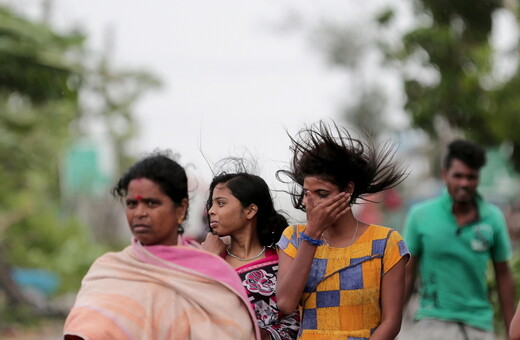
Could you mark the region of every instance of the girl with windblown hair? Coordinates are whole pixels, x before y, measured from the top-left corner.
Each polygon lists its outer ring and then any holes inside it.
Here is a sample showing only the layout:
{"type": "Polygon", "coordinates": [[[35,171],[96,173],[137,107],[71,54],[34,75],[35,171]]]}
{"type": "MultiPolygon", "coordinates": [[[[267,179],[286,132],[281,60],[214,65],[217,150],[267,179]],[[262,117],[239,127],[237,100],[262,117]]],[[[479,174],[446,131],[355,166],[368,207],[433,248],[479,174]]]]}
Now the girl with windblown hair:
{"type": "Polygon", "coordinates": [[[287,175],[296,185],[292,194],[294,206],[307,214],[307,225],[295,225],[287,227],[279,242],[279,265],[277,295],[278,307],[281,312],[289,313],[299,304],[303,309],[299,339],[327,340],[342,339],[394,339],[400,330],[404,300],[404,285],[405,265],[409,257],[409,252],[400,234],[394,229],[365,223],[356,219],[350,207],[360,198],[394,187],[403,181],[406,175],[393,160],[394,151],[388,143],[378,152],[373,144],[351,137],[346,129],[321,122],[299,132],[295,138],[291,137],[293,157],[290,170],[279,170],[278,175],[287,175]]]}
{"type": "Polygon", "coordinates": [[[275,210],[268,185],[261,177],[242,171],[230,173],[223,172],[213,178],[209,191],[209,196],[206,204],[211,231],[202,245],[204,249],[221,256],[224,260],[236,270],[246,291],[257,318],[262,340],[292,340],[296,338],[299,327],[299,311],[296,307],[288,313],[280,314],[276,304],[276,283],[278,264],[278,257],[275,246],[287,224],[286,218],[275,210]],[[226,245],[219,237],[230,236],[230,244],[226,245]]]}

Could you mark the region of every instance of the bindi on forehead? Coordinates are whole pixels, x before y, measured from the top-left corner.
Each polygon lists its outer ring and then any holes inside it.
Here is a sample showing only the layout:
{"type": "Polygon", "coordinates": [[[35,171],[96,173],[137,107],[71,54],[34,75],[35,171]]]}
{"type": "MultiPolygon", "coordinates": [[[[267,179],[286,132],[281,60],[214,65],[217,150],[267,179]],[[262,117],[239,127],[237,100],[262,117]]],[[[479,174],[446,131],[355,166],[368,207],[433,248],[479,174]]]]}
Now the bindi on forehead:
{"type": "Polygon", "coordinates": [[[141,200],[144,198],[140,195],[137,195],[136,198],[139,202],[141,200]]]}

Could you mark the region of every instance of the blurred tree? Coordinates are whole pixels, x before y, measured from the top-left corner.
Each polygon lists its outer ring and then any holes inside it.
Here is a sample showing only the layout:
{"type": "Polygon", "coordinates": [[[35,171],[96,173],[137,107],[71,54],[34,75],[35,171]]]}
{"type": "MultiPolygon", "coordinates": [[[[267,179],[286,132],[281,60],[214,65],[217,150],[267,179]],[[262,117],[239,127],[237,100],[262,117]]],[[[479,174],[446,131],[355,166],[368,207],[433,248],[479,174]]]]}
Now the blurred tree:
{"type": "MultiPolygon", "coordinates": [[[[69,123],[77,117],[78,90],[81,77],[79,67],[65,57],[68,52],[81,48],[84,37],[77,34],[59,35],[39,24],[29,22],[0,7],[0,97],[0,221],[0,232],[5,235],[7,230],[32,215],[47,209],[58,201],[59,183],[56,175],[59,152],[67,141],[69,123]]],[[[17,288],[9,279],[8,270],[4,256],[0,252],[0,284],[7,290],[10,303],[17,304],[25,302],[17,288]]],[[[0,250],[9,251],[6,237],[0,250]]]]}
{"type": "Polygon", "coordinates": [[[11,265],[44,268],[55,271],[61,276],[64,283],[62,290],[76,290],[80,280],[92,262],[107,247],[92,242],[92,236],[78,219],[72,207],[64,202],[60,190],[60,168],[61,158],[65,151],[77,138],[88,135],[90,131],[84,123],[88,118],[108,127],[109,142],[112,143],[119,166],[124,166],[131,153],[127,144],[134,135],[133,107],[144,91],[158,85],[158,81],[148,73],[140,71],[114,71],[107,62],[109,55],[101,57],[102,62],[95,62],[95,56],[86,54],[84,43],[85,36],[76,32],[62,34],[54,31],[50,26],[27,19],[15,13],[8,7],[0,6],[0,101],[0,289],[7,293],[7,306],[4,315],[0,304],[0,320],[7,314],[12,320],[13,310],[22,306],[45,312],[46,310],[28,300],[11,279],[9,271],[11,265]],[[90,101],[101,103],[94,107],[86,105],[90,101]]]}
{"type": "Polygon", "coordinates": [[[446,143],[456,137],[464,136],[475,140],[490,148],[499,146],[508,151],[517,171],[520,170],[520,134],[516,133],[515,126],[520,124],[520,97],[516,95],[520,82],[518,37],[506,50],[497,48],[496,40],[498,24],[509,18],[510,30],[501,36],[518,36],[518,11],[515,0],[484,0],[477,3],[465,0],[412,0],[380,2],[371,6],[372,16],[369,20],[361,20],[362,15],[351,15],[360,5],[342,15],[323,18],[319,24],[311,27],[313,46],[317,46],[326,56],[329,64],[346,72],[348,83],[342,112],[348,122],[378,137],[384,137],[402,141],[407,161],[414,169],[405,185],[401,187],[404,195],[413,199],[433,192],[438,184],[433,179],[439,178],[441,153],[446,143]],[[401,115],[400,108],[415,131],[406,133],[403,127],[391,124],[401,115]],[[398,83],[389,83],[388,78],[398,79],[398,83]],[[391,94],[390,88],[399,89],[391,94]],[[504,64],[510,67],[507,73],[504,64]],[[404,92],[403,99],[398,95],[404,92]]]}
{"type": "MultiPolygon", "coordinates": [[[[134,160],[126,145],[134,137],[137,130],[135,125],[134,112],[135,105],[145,92],[160,87],[160,81],[149,72],[138,70],[115,70],[111,63],[112,49],[114,45],[112,32],[108,31],[106,35],[106,45],[104,53],[94,65],[93,69],[85,75],[86,86],[83,92],[89,94],[92,99],[97,97],[98,107],[93,109],[83,109],[84,116],[98,121],[106,128],[108,137],[114,149],[114,154],[116,158],[116,166],[115,173],[119,173],[130,165],[134,160]]],[[[88,133],[79,123],[79,132],[83,134],[88,133]]]]}
{"type": "MultiPolygon", "coordinates": [[[[464,135],[477,141],[486,146],[494,146],[507,142],[513,145],[512,160],[517,170],[520,170],[520,135],[514,132],[514,126],[520,124],[520,99],[516,94],[520,80],[518,65],[518,40],[509,54],[516,66],[512,75],[500,76],[497,71],[497,51],[493,49],[490,39],[494,22],[499,11],[514,11],[514,17],[518,15],[516,7],[510,1],[494,0],[486,0],[475,2],[463,0],[414,0],[417,26],[405,35],[398,49],[386,45],[390,61],[399,60],[404,74],[404,84],[407,97],[406,108],[411,115],[413,126],[423,129],[434,139],[443,142],[454,134],[464,135]],[[418,70],[428,70],[430,75],[425,77],[418,70]]],[[[384,27],[392,24],[392,10],[387,10],[379,19],[379,23],[384,27]]]]}
{"type": "MultiPolygon", "coordinates": [[[[134,155],[128,144],[138,131],[135,120],[135,105],[145,92],[160,86],[160,81],[150,73],[142,70],[115,70],[111,62],[112,50],[115,44],[110,30],[105,34],[106,43],[103,55],[90,56],[86,61],[91,65],[87,71],[83,73],[83,85],[80,92],[80,103],[81,117],[73,122],[73,133],[78,136],[88,136],[92,128],[102,127],[102,136],[106,140],[104,148],[108,147],[112,150],[110,154],[113,162],[112,176],[120,173],[134,162],[134,155]]],[[[119,210],[114,210],[114,206],[106,203],[105,197],[93,194],[92,189],[96,184],[88,180],[81,184],[86,190],[74,193],[72,197],[68,193],[64,192],[69,209],[78,212],[84,222],[90,226],[96,240],[102,241],[113,248],[121,245],[122,225],[118,214],[119,210]]],[[[111,184],[112,178],[108,178],[108,183],[103,182],[103,194],[108,193],[107,187],[111,184]]],[[[123,227],[127,230],[126,221],[123,227]]]]}
{"type": "Polygon", "coordinates": [[[341,23],[330,21],[323,21],[313,28],[311,37],[312,43],[324,52],[330,64],[341,69],[348,74],[350,79],[343,104],[343,115],[347,121],[358,129],[378,138],[383,134],[391,135],[397,128],[389,117],[392,117],[389,97],[390,95],[381,81],[382,77],[380,73],[386,71],[379,68],[384,56],[374,48],[380,37],[380,33],[374,25],[370,27],[363,26],[358,23],[341,23]]]}

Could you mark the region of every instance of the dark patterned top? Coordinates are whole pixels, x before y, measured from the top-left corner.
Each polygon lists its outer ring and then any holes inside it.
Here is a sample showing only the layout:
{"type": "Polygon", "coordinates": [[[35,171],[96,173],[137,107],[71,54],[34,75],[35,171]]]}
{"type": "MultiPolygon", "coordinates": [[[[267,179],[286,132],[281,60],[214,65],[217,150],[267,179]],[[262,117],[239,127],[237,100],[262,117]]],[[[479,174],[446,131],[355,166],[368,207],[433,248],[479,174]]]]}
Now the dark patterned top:
{"type": "Polygon", "coordinates": [[[236,270],[242,280],[242,284],[246,288],[249,298],[254,309],[259,326],[268,332],[272,340],[287,340],[296,339],[299,330],[300,322],[300,317],[298,309],[289,315],[280,315],[277,307],[275,291],[276,293],[276,288],[278,265],[278,256],[275,250],[267,248],[265,258],[259,260],[237,268],[236,270]]]}

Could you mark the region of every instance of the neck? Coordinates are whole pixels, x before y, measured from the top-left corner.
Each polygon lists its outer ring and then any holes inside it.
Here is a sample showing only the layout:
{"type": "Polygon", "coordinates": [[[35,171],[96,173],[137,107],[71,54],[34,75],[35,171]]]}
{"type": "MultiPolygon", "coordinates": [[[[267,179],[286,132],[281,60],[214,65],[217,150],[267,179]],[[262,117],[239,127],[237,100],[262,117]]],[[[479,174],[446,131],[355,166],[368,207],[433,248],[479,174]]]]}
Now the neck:
{"type": "Polygon", "coordinates": [[[455,215],[460,214],[458,213],[463,214],[476,210],[477,206],[476,207],[476,203],[473,199],[473,201],[465,202],[454,202],[452,208],[452,210],[455,215]]]}
{"type": "Polygon", "coordinates": [[[341,237],[347,235],[349,235],[353,233],[357,225],[357,221],[352,212],[353,211],[349,211],[332,225],[327,229],[327,235],[330,235],[332,237],[341,237]]]}
{"type": "Polygon", "coordinates": [[[229,250],[235,255],[242,258],[249,258],[254,256],[258,254],[263,248],[258,237],[256,229],[256,225],[250,225],[249,227],[243,228],[238,232],[234,233],[230,235],[231,239],[229,250]]]}
{"type": "Polygon", "coordinates": [[[361,223],[353,216],[352,212],[349,212],[348,214],[339,220],[333,225],[325,230],[322,236],[327,245],[335,247],[347,247],[353,245],[366,228],[367,224],[361,223]]]}
{"type": "Polygon", "coordinates": [[[473,202],[464,202],[454,203],[452,207],[452,211],[455,218],[459,226],[463,226],[469,223],[476,221],[478,218],[478,211],[477,207],[476,202],[472,201],[473,202]]]}

